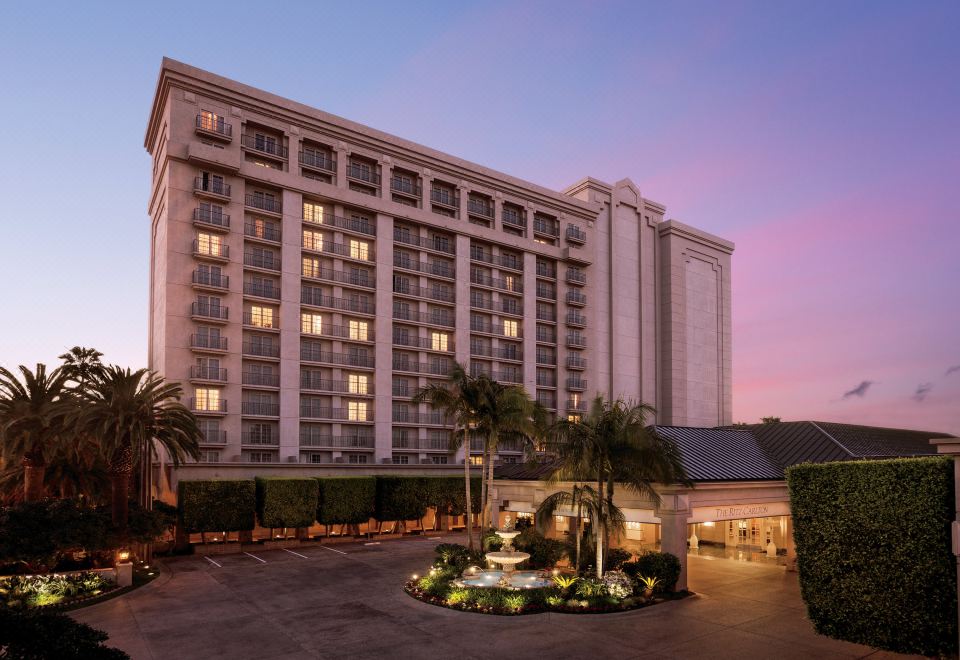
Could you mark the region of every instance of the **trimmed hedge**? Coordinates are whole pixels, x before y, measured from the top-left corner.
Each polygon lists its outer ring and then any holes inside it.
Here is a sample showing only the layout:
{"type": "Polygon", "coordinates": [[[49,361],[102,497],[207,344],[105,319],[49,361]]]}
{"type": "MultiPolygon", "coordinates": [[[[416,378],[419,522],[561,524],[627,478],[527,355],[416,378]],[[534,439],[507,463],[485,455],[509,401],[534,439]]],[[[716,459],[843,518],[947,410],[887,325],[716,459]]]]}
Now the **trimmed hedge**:
{"type": "MultiPolygon", "coordinates": [[[[463,515],[465,511],[464,502],[465,497],[464,478],[460,476],[450,476],[448,477],[431,477],[425,478],[427,482],[427,506],[434,508],[442,514],[446,513],[452,515],[463,515]]],[[[479,513],[481,508],[481,477],[471,477],[471,496],[473,513],[479,513]]]]}
{"type": "Polygon", "coordinates": [[[425,516],[430,496],[429,477],[409,477],[377,476],[376,481],[376,490],[374,518],[379,521],[419,520],[425,516]]]}
{"type": "Polygon", "coordinates": [[[375,510],[374,506],[376,495],[376,477],[325,477],[316,479],[319,487],[316,514],[316,520],[323,525],[340,524],[358,524],[365,523],[374,516],[375,510]]]}
{"type": "Polygon", "coordinates": [[[679,558],[668,552],[648,551],[640,554],[635,561],[622,563],[620,569],[634,580],[635,585],[640,577],[654,577],[659,580],[658,584],[654,589],[654,593],[669,593],[674,591],[681,572],[681,564],[679,558]]]}
{"type": "Polygon", "coordinates": [[[247,480],[204,480],[182,481],[178,483],[178,507],[184,530],[189,533],[193,532],[246,531],[255,529],[256,487],[253,479],[247,480]]]}
{"type": "Polygon", "coordinates": [[[316,478],[263,478],[257,477],[256,484],[257,515],[260,525],[269,528],[299,528],[312,526],[317,513],[318,486],[316,478]]]}
{"type": "Polygon", "coordinates": [[[950,521],[954,518],[954,481],[952,460],[944,457],[798,465],[787,470],[801,591],[817,633],[896,652],[927,655],[950,654],[957,651],[957,602],[956,563],[951,551],[950,521]]]}

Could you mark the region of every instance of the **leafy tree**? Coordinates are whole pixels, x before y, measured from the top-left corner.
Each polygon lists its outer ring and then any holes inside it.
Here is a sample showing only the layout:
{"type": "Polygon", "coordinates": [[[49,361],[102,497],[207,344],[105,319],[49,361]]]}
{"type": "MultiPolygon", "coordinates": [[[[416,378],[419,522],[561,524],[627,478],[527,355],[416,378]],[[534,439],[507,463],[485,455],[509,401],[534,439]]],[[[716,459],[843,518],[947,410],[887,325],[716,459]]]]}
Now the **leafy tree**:
{"type": "Polygon", "coordinates": [[[103,354],[95,349],[75,346],[58,358],[63,361],[62,370],[82,389],[86,384],[102,375],[104,367],[100,360],[103,354]]]}
{"type": "Polygon", "coordinates": [[[781,417],[770,416],[768,417],[761,417],[761,424],[766,424],[781,423],[781,417]]]}
{"type": "Polygon", "coordinates": [[[60,660],[128,660],[129,656],[125,652],[103,645],[108,638],[107,633],[75,621],[65,614],[41,610],[30,610],[26,611],[0,608],[0,657],[26,659],[56,658],[60,660]]]}

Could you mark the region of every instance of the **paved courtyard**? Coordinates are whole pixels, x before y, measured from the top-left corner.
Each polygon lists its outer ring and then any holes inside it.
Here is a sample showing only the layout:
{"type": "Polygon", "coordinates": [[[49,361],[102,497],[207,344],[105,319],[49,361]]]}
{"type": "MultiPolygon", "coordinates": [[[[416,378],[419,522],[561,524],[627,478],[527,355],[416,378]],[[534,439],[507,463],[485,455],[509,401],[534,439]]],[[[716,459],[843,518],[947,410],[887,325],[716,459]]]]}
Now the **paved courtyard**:
{"type": "Polygon", "coordinates": [[[206,558],[195,556],[165,561],[163,574],[155,582],[128,595],[74,613],[75,618],[108,631],[111,643],[137,659],[248,658],[539,658],[738,658],[884,658],[892,655],[815,635],[806,618],[795,575],[775,566],[691,557],[690,586],[698,596],[633,612],[602,615],[543,614],[514,617],[498,617],[450,611],[414,601],[400,589],[405,578],[428,567],[438,540],[414,538],[372,544],[341,545],[206,558]]]}

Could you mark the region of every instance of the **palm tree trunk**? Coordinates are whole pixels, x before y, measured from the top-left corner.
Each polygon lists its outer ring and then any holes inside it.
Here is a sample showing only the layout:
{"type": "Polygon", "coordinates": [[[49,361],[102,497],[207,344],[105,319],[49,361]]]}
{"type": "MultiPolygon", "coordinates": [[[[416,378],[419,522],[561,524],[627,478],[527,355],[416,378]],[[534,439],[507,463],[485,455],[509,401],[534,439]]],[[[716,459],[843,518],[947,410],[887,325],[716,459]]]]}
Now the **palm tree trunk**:
{"type": "Polygon", "coordinates": [[[487,472],[486,508],[488,511],[488,523],[490,527],[498,527],[498,521],[494,522],[494,513],[493,506],[492,489],[494,478],[494,457],[497,444],[497,435],[492,434],[488,455],[489,463],[483,467],[487,472]]]}
{"type": "Polygon", "coordinates": [[[602,469],[598,474],[598,486],[596,496],[597,501],[596,512],[596,527],[595,531],[596,539],[596,572],[597,578],[602,578],[603,574],[603,555],[604,537],[606,532],[603,518],[604,514],[604,481],[602,469]]]}
{"type": "Polygon", "coordinates": [[[481,512],[480,516],[481,538],[482,538],[489,526],[487,516],[487,497],[488,487],[486,471],[489,458],[488,453],[489,446],[486,440],[484,440],[482,452],[481,477],[481,512]]]}
{"type": "MultiPolygon", "coordinates": [[[[581,550],[582,524],[582,503],[577,494],[577,505],[575,523],[575,572],[579,573],[580,566],[581,550]]],[[[577,488],[575,485],[575,494],[577,488]]]]}
{"type": "Polygon", "coordinates": [[[472,529],[472,510],[470,460],[470,454],[469,437],[466,433],[466,438],[464,443],[465,449],[464,467],[465,471],[465,529],[467,537],[467,545],[471,552],[474,548],[472,529]]]}
{"type": "Polygon", "coordinates": [[[24,455],[21,462],[24,472],[24,500],[28,502],[38,501],[44,498],[44,486],[45,464],[42,455],[38,452],[31,452],[24,455]]]}
{"type": "Polygon", "coordinates": [[[132,448],[128,444],[119,448],[112,458],[110,468],[110,475],[112,487],[112,521],[114,526],[119,528],[125,533],[128,520],[129,508],[129,488],[132,471],[132,448]]]}

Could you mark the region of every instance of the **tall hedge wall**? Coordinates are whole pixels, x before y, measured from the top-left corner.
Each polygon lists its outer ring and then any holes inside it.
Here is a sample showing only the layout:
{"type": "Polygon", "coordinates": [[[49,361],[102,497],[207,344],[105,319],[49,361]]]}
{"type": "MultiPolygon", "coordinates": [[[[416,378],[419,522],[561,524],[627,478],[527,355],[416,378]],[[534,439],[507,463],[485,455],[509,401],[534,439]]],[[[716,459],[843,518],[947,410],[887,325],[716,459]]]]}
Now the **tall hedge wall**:
{"type": "Polygon", "coordinates": [[[258,478],[256,484],[257,516],[261,527],[276,528],[285,527],[289,528],[308,527],[313,524],[317,511],[318,487],[316,479],[310,478],[258,478]]]}
{"type": "MultiPolygon", "coordinates": [[[[464,478],[460,476],[448,476],[444,477],[427,477],[427,506],[437,509],[441,513],[448,513],[454,515],[463,515],[465,511],[464,502],[465,497],[464,478]]],[[[471,477],[471,499],[473,504],[472,509],[474,513],[479,513],[481,506],[481,477],[471,477]]]]}
{"type": "Polygon", "coordinates": [[[378,521],[416,520],[424,517],[430,497],[429,478],[425,477],[410,477],[378,476],[376,480],[375,517],[378,521]]]}
{"type": "Polygon", "coordinates": [[[256,490],[254,479],[248,480],[208,480],[180,481],[178,485],[178,507],[181,520],[186,532],[249,531],[255,528],[256,490]]]}
{"type": "Polygon", "coordinates": [[[375,510],[374,506],[376,494],[376,477],[325,477],[317,479],[319,487],[316,516],[317,521],[322,524],[358,524],[365,523],[374,516],[375,510]]]}
{"type": "Polygon", "coordinates": [[[957,604],[956,563],[951,551],[950,524],[954,516],[954,481],[952,460],[934,456],[930,458],[798,465],[787,470],[801,590],[815,629],[821,634],[896,652],[929,655],[957,652],[957,604]]]}

